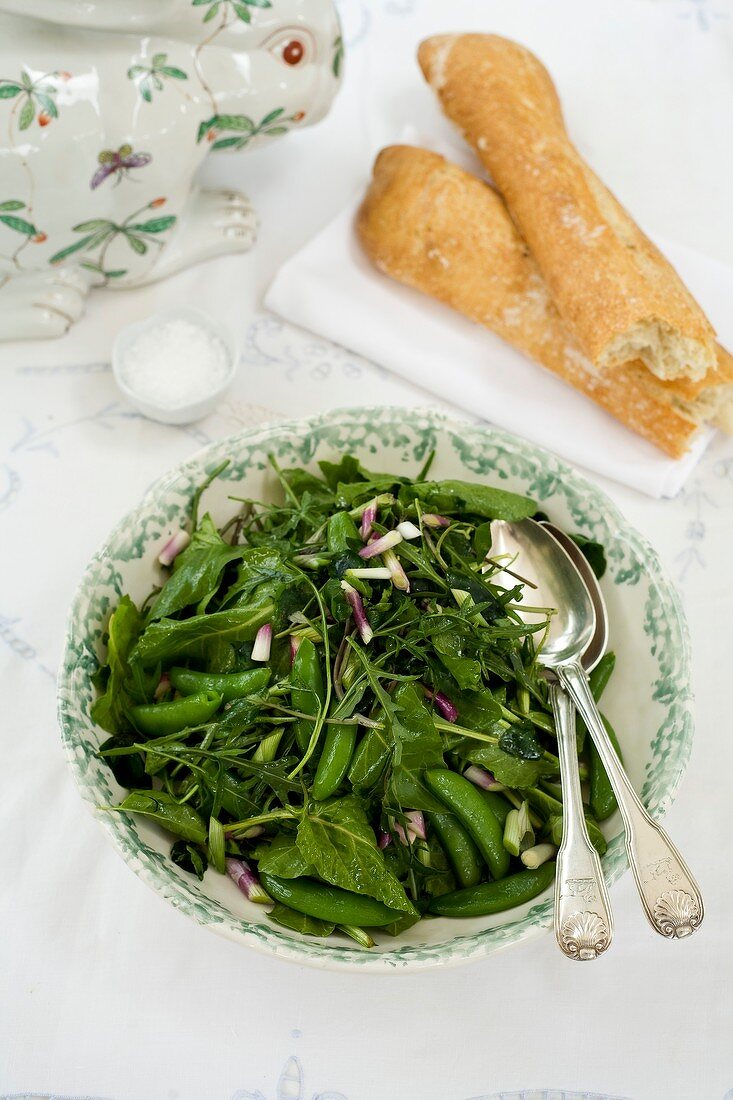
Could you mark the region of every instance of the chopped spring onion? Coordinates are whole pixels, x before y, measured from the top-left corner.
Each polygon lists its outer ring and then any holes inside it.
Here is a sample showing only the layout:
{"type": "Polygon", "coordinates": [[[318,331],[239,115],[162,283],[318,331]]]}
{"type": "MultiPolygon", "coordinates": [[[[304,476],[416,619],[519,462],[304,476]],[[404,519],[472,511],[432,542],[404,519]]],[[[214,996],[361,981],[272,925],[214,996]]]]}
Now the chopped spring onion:
{"type": "Polygon", "coordinates": [[[272,900],[266,892],[250,867],[245,861],[232,858],[226,858],[226,872],[249,901],[261,904],[269,904],[272,900]]]}
{"type": "Polygon", "coordinates": [[[396,530],[392,530],[381,536],[359,550],[359,556],[366,560],[384,553],[386,551],[393,548],[403,541],[403,536],[396,530]]]}
{"type": "Polygon", "coordinates": [[[272,628],[271,624],[264,624],[257,632],[251,655],[252,660],[258,662],[267,662],[270,657],[272,638],[272,628]]]}
{"type": "Polygon", "coordinates": [[[345,596],[351,607],[354,620],[363,643],[366,645],[372,640],[373,632],[368,620],[366,614],[361,596],[357,590],[346,581],[342,579],[341,587],[344,592],[345,596]]]}
{"type": "Polygon", "coordinates": [[[158,555],[158,562],[165,567],[170,566],[179,553],[185,549],[189,544],[191,540],[190,534],[185,529],[180,529],[172,535],[158,555]]]}
{"type": "Polygon", "coordinates": [[[505,824],[503,842],[505,848],[511,855],[519,856],[522,851],[533,846],[535,842],[535,836],[530,820],[528,803],[524,800],[519,809],[512,809],[507,816],[505,824]]]}
{"type": "Polygon", "coordinates": [[[525,867],[529,869],[535,869],[554,857],[557,851],[556,845],[549,843],[540,843],[523,851],[520,858],[525,867]]]}

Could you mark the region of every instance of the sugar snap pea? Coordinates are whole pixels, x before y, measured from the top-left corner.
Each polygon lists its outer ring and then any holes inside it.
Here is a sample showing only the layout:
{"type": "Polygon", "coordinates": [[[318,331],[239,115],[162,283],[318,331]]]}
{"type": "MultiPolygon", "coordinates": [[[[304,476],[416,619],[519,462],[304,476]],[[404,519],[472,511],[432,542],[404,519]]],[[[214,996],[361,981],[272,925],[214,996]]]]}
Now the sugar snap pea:
{"type": "Polygon", "coordinates": [[[348,770],[353,755],[358,729],[355,723],[331,724],[327,731],[321,755],[312,787],[312,796],[319,801],[330,797],[338,789],[348,770]]]}
{"type": "MultiPolygon", "coordinates": [[[[295,656],[291,673],[291,702],[294,709],[315,718],[318,714],[325,696],[321,661],[315,645],[309,638],[303,638],[295,656]]],[[[296,740],[301,753],[306,751],[313,729],[313,722],[306,719],[299,719],[295,726],[296,740]]]]}
{"type": "Polygon", "coordinates": [[[204,691],[174,701],[155,704],[144,704],[132,707],[130,712],[136,728],[147,735],[155,737],[177,732],[200,725],[208,721],[219,708],[222,702],[222,695],[211,691],[204,691]]]}
{"type": "MultiPolygon", "coordinates": [[[[589,746],[589,804],[597,820],[602,821],[609,817],[618,807],[617,801],[606,772],[595,746],[592,742],[589,746]]],[[[601,715],[606,731],[619,759],[623,763],[622,755],[616,733],[605,715],[601,715]]]]}
{"type": "Polygon", "coordinates": [[[481,884],[438,896],[431,901],[428,912],[438,915],[456,918],[465,918],[483,916],[503,911],[526,903],[544,891],[552,882],[555,872],[554,862],[544,864],[535,870],[524,870],[498,881],[481,884]]]}
{"type": "MultiPolygon", "coordinates": [[[[588,747],[589,784],[590,790],[589,801],[595,817],[599,820],[605,820],[618,808],[615,795],[594,743],[590,739],[588,747]]],[[[598,702],[607,684],[616,662],[615,653],[606,653],[589,675],[589,683],[594,699],[598,702]]],[[[602,714],[602,717],[606,730],[620,760],[622,761],[621,752],[616,734],[607,718],[602,714]]]]}
{"type": "Polygon", "coordinates": [[[257,693],[265,689],[269,681],[271,674],[268,668],[251,669],[240,672],[220,673],[207,673],[173,666],[169,673],[171,684],[176,690],[187,696],[203,692],[218,693],[225,702],[257,693]]]}
{"type": "Polygon", "coordinates": [[[453,813],[433,813],[428,814],[428,820],[437,835],[453,869],[455,876],[461,887],[470,887],[480,882],[483,874],[483,866],[479,851],[471,837],[453,813]]]}
{"type": "Polygon", "coordinates": [[[387,925],[405,915],[389,908],[377,899],[357,894],[309,878],[284,879],[262,872],[259,877],[267,893],[276,900],[301,913],[337,924],[355,925],[361,927],[375,927],[387,925]]]}
{"type": "Polygon", "coordinates": [[[472,837],[495,879],[503,878],[508,873],[510,857],[503,845],[503,829],[492,808],[475,786],[462,776],[446,769],[431,769],[425,772],[425,781],[431,790],[456,816],[472,837]]]}

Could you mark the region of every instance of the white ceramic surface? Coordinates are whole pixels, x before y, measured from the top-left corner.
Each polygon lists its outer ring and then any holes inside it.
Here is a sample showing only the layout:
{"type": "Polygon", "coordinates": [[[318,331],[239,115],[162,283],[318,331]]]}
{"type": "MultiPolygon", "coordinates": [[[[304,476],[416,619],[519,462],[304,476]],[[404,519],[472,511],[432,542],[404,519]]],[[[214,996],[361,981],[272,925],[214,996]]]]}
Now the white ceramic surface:
{"type": "Polygon", "coordinates": [[[244,194],[230,190],[201,190],[194,181],[207,154],[253,148],[324,117],[339,84],[343,52],[339,26],[332,0],[166,0],[165,4],[111,0],[81,4],[75,0],[0,0],[0,340],[61,335],[81,315],[90,286],[118,288],[151,283],[210,256],[247,250],[256,238],[257,218],[244,194]]]}

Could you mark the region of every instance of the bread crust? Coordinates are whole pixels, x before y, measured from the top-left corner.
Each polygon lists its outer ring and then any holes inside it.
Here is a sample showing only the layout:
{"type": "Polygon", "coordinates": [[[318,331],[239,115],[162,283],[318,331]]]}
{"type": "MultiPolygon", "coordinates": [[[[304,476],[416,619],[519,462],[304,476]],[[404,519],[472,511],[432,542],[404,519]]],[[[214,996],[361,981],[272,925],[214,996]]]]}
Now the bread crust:
{"type": "Polygon", "coordinates": [[[445,113],[460,129],[496,183],[524,239],[528,242],[563,320],[587,356],[600,368],[617,367],[638,356],[657,377],[700,379],[715,366],[714,330],[703,312],[670,265],[575,150],[567,134],[557,93],[547,70],[531,52],[515,42],[493,35],[470,34],[429,38],[420,45],[418,59],[424,75],[438,95],[445,113]]]}
{"type": "Polygon", "coordinates": [[[531,252],[512,221],[500,196],[486,183],[434,153],[408,146],[393,146],[381,151],[374,165],[373,178],[357,216],[356,228],[363,250],[381,272],[444,303],[497,334],[585,394],[626,425],[675,459],[685,452],[698,427],[695,419],[677,407],[660,382],[645,383],[648,373],[640,362],[624,366],[607,376],[597,371],[565,328],[531,252]]]}

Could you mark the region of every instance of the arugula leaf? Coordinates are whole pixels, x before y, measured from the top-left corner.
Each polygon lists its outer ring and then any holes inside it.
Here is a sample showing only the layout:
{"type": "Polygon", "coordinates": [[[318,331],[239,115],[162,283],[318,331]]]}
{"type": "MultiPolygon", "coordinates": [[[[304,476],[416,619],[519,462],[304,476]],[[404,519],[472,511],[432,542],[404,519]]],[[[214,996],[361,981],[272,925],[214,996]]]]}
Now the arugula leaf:
{"type": "Polygon", "coordinates": [[[492,773],[499,782],[510,788],[534,787],[542,775],[547,773],[545,766],[541,760],[529,760],[510,755],[497,745],[485,743],[471,742],[467,739],[465,743],[458,747],[459,754],[465,760],[485,768],[492,773]]]}
{"type": "Polygon", "coordinates": [[[532,516],[537,510],[537,504],[529,498],[490,486],[456,480],[411,483],[399,495],[407,504],[416,498],[424,504],[425,510],[441,514],[465,511],[490,519],[500,519],[516,521],[532,516]]]}
{"type": "Polygon", "coordinates": [[[149,612],[148,617],[150,621],[170,616],[192,605],[198,605],[198,612],[203,613],[219,586],[224,570],[229,563],[242,557],[246,549],[241,546],[231,546],[222,539],[208,512],[203,518],[199,527],[194,533],[188,547],[175,559],[173,572],[164,585],[149,612]]]}
{"type": "Polygon", "coordinates": [[[499,743],[502,750],[510,755],[528,760],[541,759],[543,751],[533,726],[529,721],[522,721],[513,725],[502,733],[499,743]]]}
{"type": "Polygon", "coordinates": [[[205,652],[205,643],[217,639],[232,642],[252,641],[259,627],[270,621],[274,610],[273,603],[267,603],[255,608],[246,606],[209,614],[196,615],[188,619],[177,621],[166,619],[153,622],[147,627],[137,643],[131,655],[131,660],[146,664],[183,656],[202,656],[205,652]]]}
{"type": "Polygon", "coordinates": [[[342,798],[311,804],[304,812],[297,830],[297,845],[304,859],[314,868],[317,875],[331,884],[378,899],[391,908],[412,913],[414,909],[401,884],[389,871],[376,844],[375,834],[369,824],[362,801],[356,795],[348,795],[342,798]]]}
{"type": "Polygon", "coordinates": [[[206,841],[207,831],[205,822],[191,805],[178,803],[169,793],[162,791],[133,791],[118,805],[109,809],[131,812],[150,818],[159,824],[169,832],[190,841],[201,844],[206,841]]]}
{"type": "Polygon", "coordinates": [[[108,623],[107,666],[109,672],[104,693],[93,702],[90,713],[93,721],[109,732],[115,734],[127,732],[133,728],[127,716],[130,706],[141,700],[132,698],[132,676],[129,661],[131,652],[140,635],[143,625],[142,617],[129,596],[123,596],[108,623]]]}
{"type": "Polygon", "coordinates": [[[587,538],[578,534],[569,536],[581,550],[592,569],[597,579],[601,579],[606,572],[607,564],[604,547],[596,541],[587,538]]]}
{"type": "Polygon", "coordinates": [[[302,914],[277,901],[268,915],[271,920],[282,926],[305,935],[324,937],[329,936],[335,929],[335,924],[302,914]]]}
{"type": "Polygon", "coordinates": [[[432,717],[412,684],[402,682],[394,692],[394,704],[399,716],[398,722],[393,718],[390,724],[390,732],[396,744],[396,748],[390,782],[390,793],[399,806],[409,809],[431,810],[440,812],[444,807],[428,789],[424,782],[424,772],[430,768],[444,768],[442,741],[433,723],[432,717]]]}
{"type": "Polygon", "coordinates": [[[305,861],[293,835],[280,834],[274,837],[270,843],[260,845],[255,849],[254,858],[258,860],[259,870],[283,878],[295,878],[305,876],[313,876],[315,872],[314,867],[305,861]]]}

